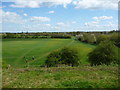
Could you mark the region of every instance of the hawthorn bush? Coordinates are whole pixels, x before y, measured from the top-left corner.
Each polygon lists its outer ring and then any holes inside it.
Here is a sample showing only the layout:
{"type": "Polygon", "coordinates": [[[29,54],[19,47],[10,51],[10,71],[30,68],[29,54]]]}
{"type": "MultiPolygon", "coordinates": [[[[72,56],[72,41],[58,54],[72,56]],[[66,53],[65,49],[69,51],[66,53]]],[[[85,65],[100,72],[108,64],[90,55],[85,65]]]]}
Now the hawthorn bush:
{"type": "Polygon", "coordinates": [[[55,51],[51,52],[47,57],[47,61],[46,59],[45,63],[47,66],[48,67],[53,67],[57,66],[58,63],[59,65],[61,57],[60,52],[61,51],[55,51]]]}
{"type": "Polygon", "coordinates": [[[45,60],[45,65],[46,63],[47,67],[54,67],[58,65],[56,64],[63,64],[67,65],[78,66],[79,64],[79,56],[77,50],[74,48],[68,47],[64,47],[63,49],[56,51],[51,52],[48,56],[46,62],[45,60]]]}
{"type": "Polygon", "coordinates": [[[61,59],[62,63],[67,65],[78,66],[79,64],[79,58],[77,50],[74,48],[66,47],[62,49],[61,52],[61,59]]]}
{"type": "Polygon", "coordinates": [[[101,42],[90,54],[89,52],[89,61],[93,67],[93,65],[99,65],[103,64],[108,65],[112,63],[116,63],[117,61],[115,50],[115,48],[114,44],[110,41],[105,41],[101,42]]]}

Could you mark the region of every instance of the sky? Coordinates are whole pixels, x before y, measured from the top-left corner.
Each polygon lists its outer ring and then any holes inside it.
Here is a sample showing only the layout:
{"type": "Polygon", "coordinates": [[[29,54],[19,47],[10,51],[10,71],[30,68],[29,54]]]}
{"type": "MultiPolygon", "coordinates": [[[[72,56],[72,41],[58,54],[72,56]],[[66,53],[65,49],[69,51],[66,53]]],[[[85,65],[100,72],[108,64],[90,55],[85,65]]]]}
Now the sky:
{"type": "Polygon", "coordinates": [[[120,0],[2,0],[1,3],[2,1],[0,8],[0,25],[1,29],[0,31],[5,32],[61,32],[80,31],[105,31],[118,30],[118,1],[120,0]]]}

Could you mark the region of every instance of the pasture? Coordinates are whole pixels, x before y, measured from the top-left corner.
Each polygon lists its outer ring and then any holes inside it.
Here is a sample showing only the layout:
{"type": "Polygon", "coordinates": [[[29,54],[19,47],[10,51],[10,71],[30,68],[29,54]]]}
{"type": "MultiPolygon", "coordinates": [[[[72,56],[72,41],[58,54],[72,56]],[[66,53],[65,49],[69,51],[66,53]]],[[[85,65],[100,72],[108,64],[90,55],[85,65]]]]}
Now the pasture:
{"type": "Polygon", "coordinates": [[[9,64],[14,67],[24,67],[26,65],[25,60],[26,59],[28,59],[29,66],[31,66],[31,67],[43,65],[45,60],[46,60],[47,55],[54,50],[60,49],[66,46],[76,47],[80,54],[81,59],[81,63],[84,64],[88,64],[87,59],[87,55],[95,46],[87,44],[82,43],[78,41],[76,41],[73,39],[3,39],[2,45],[3,47],[2,46],[3,61],[7,63],[8,64],[9,64]],[[32,56],[36,57],[35,58],[35,60],[32,60],[32,56]]]}

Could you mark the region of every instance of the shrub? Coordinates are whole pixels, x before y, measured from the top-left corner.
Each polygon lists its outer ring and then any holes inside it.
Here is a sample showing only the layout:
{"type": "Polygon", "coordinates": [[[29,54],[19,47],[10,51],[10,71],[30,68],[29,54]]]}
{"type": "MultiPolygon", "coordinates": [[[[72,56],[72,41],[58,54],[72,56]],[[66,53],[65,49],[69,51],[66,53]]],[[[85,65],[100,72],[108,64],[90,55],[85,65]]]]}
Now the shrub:
{"type": "Polygon", "coordinates": [[[46,59],[45,63],[47,66],[48,67],[53,67],[58,65],[56,64],[63,64],[75,66],[78,66],[79,62],[79,58],[77,50],[74,48],[67,47],[63,48],[63,49],[58,51],[54,51],[48,55],[47,60],[46,59]]]}
{"type": "Polygon", "coordinates": [[[97,44],[98,44],[103,41],[105,40],[109,40],[109,36],[107,35],[99,35],[97,38],[97,42],[96,40],[97,44]]]}
{"type": "Polygon", "coordinates": [[[60,52],[58,51],[53,51],[53,52],[49,54],[46,61],[45,60],[45,64],[48,66],[46,67],[52,67],[56,66],[59,62],[60,58],[61,60],[60,52]]]}
{"type": "Polygon", "coordinates": [[[112,63],[112,62],[116,62],[117,59],[116,58],[114,48],[115,50],[115,48],[114,44],[110,41],[104,41],[100,43],[89,55],[89,60],[92,66],[93,65],[99,65],[104,64],[108,65],[112,63]]]}
{"type": "Polygon", "coordinates": [[[75,66],[78,66],[79,62],[78,63],[79,59],[79,58],[77,50],[74,48],[66,47],[62,49],[61,52],[61,59],[64,64],[75,66]]]}

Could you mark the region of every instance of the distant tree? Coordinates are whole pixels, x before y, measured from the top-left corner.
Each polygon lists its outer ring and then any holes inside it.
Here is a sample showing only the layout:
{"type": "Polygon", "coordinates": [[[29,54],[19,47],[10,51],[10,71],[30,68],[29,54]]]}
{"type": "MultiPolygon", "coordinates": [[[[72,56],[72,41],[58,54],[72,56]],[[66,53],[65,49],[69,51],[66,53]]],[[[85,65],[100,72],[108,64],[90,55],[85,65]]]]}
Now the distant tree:
{"type": "Polygon", "coordinates": [[[96,41],[98,45],[101,41],[107,40],[110,40],[109,35],[107,35],[101,34],[103,35],[100,35],[97,37],[97,41],[96,41]]]}
{"type": "Polygon", "coordinates": [[[120,33],[112,33],[110,36],[110,40],[114,42],[114,44],[120,48],[120,33]]]}
{"type": "Polygon", "coordinates": [[[116,55],[114,50],[115,48],[114,44],[110,41],[105,41],[101,42],[90,54],[89,52],[89,60],[92,66],[93,65],[99,65],[104,64],[108,65],[112,63],[112,62],[116,62],[117,58],[116,60],[116,55]]]}

